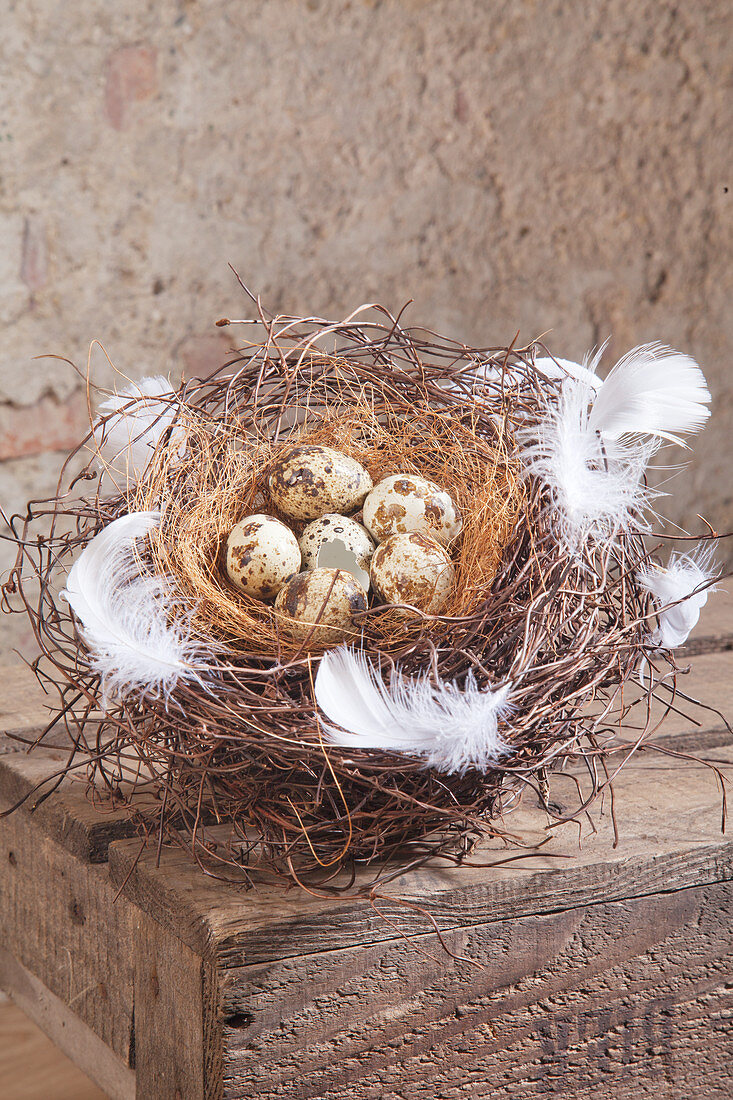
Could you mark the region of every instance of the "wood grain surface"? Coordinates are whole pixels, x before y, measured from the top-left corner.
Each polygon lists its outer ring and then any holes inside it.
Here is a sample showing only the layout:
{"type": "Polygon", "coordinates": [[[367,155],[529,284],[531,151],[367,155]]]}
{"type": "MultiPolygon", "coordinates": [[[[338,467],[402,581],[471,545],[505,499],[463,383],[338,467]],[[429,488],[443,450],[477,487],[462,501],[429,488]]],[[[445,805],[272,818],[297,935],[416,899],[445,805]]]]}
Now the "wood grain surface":
{"type": "Polygon", "coordinates": [[[358,953],[341,950],[230,972],[224,1001],[226,1061],[223,1095],[230,1100],[252,1095],[264,1100],[286,1097],[373,1100],[416,1100],[423,1096],[516,1098],[533,1096],[698,1097],[733,1095],[733,993],[731,975],[733,886],[720,884],[512,920],[493,921],[446,935],[449,948],[480,963],[481,969],[447,959],[427,935],[420,944],[430,955],[418,954],[415,943],[383,942],[358,953]]]}
{"type": "Polygon", "coordinates": [[[202,958],[170,935],[155,922],[141,917],[135,932],[135,1060],[138,1096],[195,1098],[204,1095],[205,1089],[203,966],[202,958]]]}
{"type": "Polygon", "coordinates": [[[59,748],[37,747],[30,755],[24,752],[0,755],[0,789],[4,805],[9,806],[27,799],[23,804],[43,833],[83,860],[98,863],[107,862],[107,850],[111,840],[136,834],[136,828],[125,812],[119,809],[104,795],[95,799],[89,797],[84,768],[78,771],[57,788],[59,773],[68,761],[69,753],[59,748]],[[53,789],[53,798],[45,797],[53,789]]]}
{"type": "Polygon", "coordinates": [[[130,907],[114,903],[116,890],[110,882],[106,866],[83,861],[42,832],[30,814],[19,812],[0,822],[0,926],[3,930],[3,947],[25,968],[40,978],[46,988],[64,1004],[127,1065],[133,1024],[133,933],[130,907]]]}
{"type": "MultiPolygon", "coordinates": [[[[44,691],[28,666],[19,661],[0,666],[0,752],[22,751],[33,743],[57,713],[59,697],[55,689],[44,691]]],[[[68,737],[60,726],[50,731],[43,743],[51,746],[66,745],[68,737]]]]}

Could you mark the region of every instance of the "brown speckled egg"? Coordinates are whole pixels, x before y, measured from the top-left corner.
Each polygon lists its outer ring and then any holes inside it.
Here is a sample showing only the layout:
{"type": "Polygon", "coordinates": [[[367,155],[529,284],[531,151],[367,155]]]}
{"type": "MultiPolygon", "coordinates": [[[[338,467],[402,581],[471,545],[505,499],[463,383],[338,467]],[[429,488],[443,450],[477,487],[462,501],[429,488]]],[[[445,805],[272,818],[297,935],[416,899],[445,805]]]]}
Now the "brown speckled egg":
{"type": "Polygon", "coordinates": [[[244,518],[231,531],[226,542],[226,567],[229,578],[236,587],[247,594],[263,601],[272,600],[291,577],[299,571],[301,564],[301,551],[294,533],[278,519],[262,514],[255,514],[244,518]]]}
{"type": "Polygon", "coordinates": [[[374,587],[387,604],[409,604],[427,613],[436,614],[443,608],[450,594],[455,577],[454,567],[446,552],[432,537],[416,532],[393,534],[375,550],[371,564],[371,579],[374,587]]]}
{"type": "Polygon", "coordinates": [[[341,570],[326,568],[318,568],[313,570],[302,572],[292,578],[280,592],[275,602],[275,609],[288,633],[305,643],[305,648],[340,643],[347,636],[355,637],[359,628],[354,624],[353,615],[367,608],[367,597],[363,588],[350,573],[341,570]]]}
{"type": "Polygon", "coordinates": [[[457,508],[449,494],[431,481],[413,474],[396,474],[388,477],[379,482],[365,499],[363,513],[365,526],[379,543],[396,533],[416,532],[430,536],[443,545],[447,545],[457,537],[461,530],[462,524],[457,508]]]}
{"type": "Polygon", "coordinates": [[[353,553],[362,569],[367,570],[374,550],[374,542],[365,527],[350,518],[334,513],[329,513],[313,521],[306,526],[299,541],[302,553],[303,567],[309,569],[316,567],[319,549],[324,542],[339,539],[347,549],[353,553]]]}
{"type": "Polygon", "coordinates": [[[372,487],[372,480],[367,471],[354,459],[332,448],[312,445],[292,447],[273,465],[269,479],[269,489],[276,508],[287,518],[306,520],[318,519],[327,512],[349,513],[357,510],[372,487]]]}

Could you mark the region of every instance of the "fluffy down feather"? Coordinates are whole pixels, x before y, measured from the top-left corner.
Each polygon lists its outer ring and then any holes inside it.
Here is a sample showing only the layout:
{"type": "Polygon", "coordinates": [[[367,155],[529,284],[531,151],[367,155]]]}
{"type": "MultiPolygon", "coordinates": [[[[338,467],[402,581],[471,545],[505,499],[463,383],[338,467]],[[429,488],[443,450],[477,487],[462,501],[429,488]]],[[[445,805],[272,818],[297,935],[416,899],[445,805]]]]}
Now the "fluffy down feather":
{"type": "Polygon", "coordinates": [[[190,640],[188,621],[184,618],[173,618],[166,578],[141,574],[141,563],[135,547],[137,541],[158,525],[159,513],[139,512],[123,516],[112,522],[90,541],[70,570],[63,595],[81,624],[81,632],[92,659],[92,666],[101,678],[104,707],[113,698],[135,693],[161,695],[167,699],[179,679],[197,679],[206,666],[204,648],[190,640]]]}
{"type": "Polygon", "coordinates": [[[589,409],[595,390],[582,381],[567,379],[563,384],[558,401],[550,405],[541,422],[521,432],[522,455],[527,471],[544,482],[551,491],[559,539],[573,552],[590,536],[601,539],[610,539],[628,527],[633,514],[637,515],[648,502],[649,494],[642,484],[643,473],[654,449],[653,444],[637,441],[624,445],[614,441],[605,441],[589,427],[589,409]]]}
{"type": "Polygon", "coordinates": [[[602,384],[602,380],[595,372],[595,365],[598,360],[598,356],[594,357],[587,356],[582,364],[561,358],[540,357],[535,360],[534,365],[536,371],[547,379],[555,381],[563,381],[568,377],[573,378],[586,384],[595,391],[599,389],[602,384]]]}
{"type": "Polygon", "coordinates": [[[639,579],[642,585],[652,596],[658,608],[658,626],[652,635],[652,643],[664,649],[673,649],[684,644],[699,619],[701,609],[705,604],[711,588],[711,581],[720,573],[713,561],[713,549],[710,544],[698,548],[689,554],[672,554],[667,568],[653,566],[639,575],[639,579]]]}
{"type": "Polygon", "coordinates": [[[172,424],[178,410],[175,394],[166,378],[157,376],[145,378],[128,386],[99,405],[99,412],[104,414],[95,426],[95,436],[100,455],[121,489],[129,488],[139,480],[163,435],[172,424]]]}
{"type": "Polygon", "coordinates": [[[423,757],[426,766],[448,773],[462,773],[469,769],[484,771],[509,754],[510,749],[498,732],[498,720],[509,715],[509,684],[494,691],[480,691],[470,673],[463,690],[450,683],[440,682],[437,686],[425,675],[411,679],[393,669],[388,686],[384,683],[379,672],[362,652],[342,646],[326,653],[320,663],[315,682],[316,701],[329,720],[324,727],[332,742],[346,747],[396,752],[423,757]]]}
{"type": "Polygon", "coordinates": [[[590,536],[607,541],[628,527],[633,514],[638,517],[653,495],[641,483],[646,466],[662,440],[682,442],[676,432],[694,432],[701,428],[709,414],[706,404],[711,399],[701,370],[693,360],[656,343],[638,347],[621,359],[599,386],[594,371],[599,356],[582,369],[591,369],[593,382],[578,375],[564,379],[558,399],[550,402],[544,418],[520,434],[527,471],[542,480],[551,491],[560,539],[568,549],[575,550],[590,536]]]}
{"type": "MultiPolygon", "coordinates": [[[[603,349],[593,356],[587,355],[582,364],[562,358],[538,357],[534,362],[534,369],[537,374],[552,382],[562,382],[567,378],[578,380],[591,387],[594,392],[602,385],[602,379],[594,372],[603,349]]],[[[504,386],[522,388],[529,383],[526,373],[510,366],[503,373],[491,364],[486,364],[483,370],[483,376],[486,380],[499,384],[503,376],[504,386]]]]}

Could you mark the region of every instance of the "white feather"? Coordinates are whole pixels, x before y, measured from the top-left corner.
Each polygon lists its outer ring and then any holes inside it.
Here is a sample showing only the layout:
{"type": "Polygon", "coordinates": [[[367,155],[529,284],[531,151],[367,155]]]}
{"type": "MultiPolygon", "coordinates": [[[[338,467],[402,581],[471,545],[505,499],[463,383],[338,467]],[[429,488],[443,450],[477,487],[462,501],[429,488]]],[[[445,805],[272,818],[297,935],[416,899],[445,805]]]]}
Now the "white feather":
{"type": "MultiPolygon", "coordinates": [[[[534,371],[543,378],[553,382],[561,382],[568,378],[581,381],[589,386],[595,391],[601,387],[602,380],[595,372],[595,368],[602,352],[602,348],[595,356],[586,355],[583,364],[561,358],[540,357],[534,360],[534,371]]],[[[522,388],[529,384],[531,373],[525,368],[510,365],[503,372],[489,361],[483,364],[482,376],[486,380],[498,385],[503,381],[505,386],[522,388]]]]}
{"type": "MultiPolygon", "coordinates": [[[[587,356],[583,364],[561,358],[539,357],[534,362],[534,367],[537,372],[549,380],[556,381],[562,381],[568,377],[573,378],[586,384],[595,391],[599,389],[603,380],[599,378],[590,364],[587,356]]],[[[593,358],[592,363],[597,362],[597,357],[593,358]]]]}
{"type": "Polygon", "coordinates": [[[329,720],[324,727],[333,743],[352,748],[382,750],[424,757],[425,765],[447,773],[462,773],[471,768],[484,771],[511,751],[498,731],[498,721],[509,713],[508,697],[511,689],[508,684],[492,692],[479,690],[472,674],[468,676],[463,691],[452,683],[440,682],[436,685],[425,675],[411,679],[393,669],[388,687],[378,671],[362,652],[341,646],[326,653],[320,663],[315,682],[316,701],[329,720]]]}
{"type": "Polygon", "coordinates": [[[175,392],[166,378],[157,376],[144,378],[131,384],[99,405],[99,412],[104,414],[96,423],[94,433],[100,455],[115,480],[119,480],[121,489],[129,488],[138,481],[148,465],[161,438],[171,425],[178,411],[175,392]]]}
{"type": "Polygon", "coordinates": [[[529,473],[541,479],[551,491],[560,539],[570,549],[576,549],[590,536],[607,541],[628,527],[633,517],[636,527],[645,528],[639,516],[653,495],[642,482],[646,465],[663,440],[683,442],[674,432],[698,431],[708,417],[710,396],[701,370],[693,360],[657,343],[639,346],[621,359],[600,385],[594,371],[603,348],[582,368],[591,378],[577,374],[564,380],[557,402],[551,402],[542,421],[521,433],[520,440],[525,446],[524,461],[529,473]]]}
{"type": "Polygon", "coordinates": [[[589,430],[600,432],[606,441],[645,434],[676,443],[684,443],[676,433],[699,432],[711,412],[706,406],[711,399],[703,373],[693,359],[658,343],[651,343],[634,348],[616,364],[605,379],[594,401],[589,420],[589,430]]]}
{"type": "Polygon", "coordinates": [[[114,696],[121,697],[133,693],[169,696],[179,678],[198,678],[205,667],[202,648],[191,642],[188,619],[173,616],[167,578],[145,574],[134,544],[159,524],[159,513],[138,512],[123,516],[112,522],[91,540],[70,570],[62,596],[67,600],[81,624],[81,632],[92,659],[92,666],[101,678],[104,707],[114,696]]]}
{"type": "Polygon", "coordinates": [[[565,379],[557,403],[551,403],[543,420],[520,433],[521,453],[527,472],[545,482],[551,492],[559,539],[569,550],[576,550],[589,536],[608,540],[628,527],[634,515],[639,523],[639,513],[649,500],[649,494],[642,484],[643,473],[654,449],[654,445],[635,440],[624,444],[611,440],[605,441],[589,427],[589,412],[595,393],[594,387],[577,379],[565,379]]]}
{"type": "Polygon", "coordinates": [[[653,644],[665,649],[673,649],[684,644],[699,619],[701,609],[706,603],[711,586],[711,582],[719,572],[713,561],[713,547],[709,544],[698,548],[689,554],[672,553],[667,569],[653,565],[638,576],[641,584],[652,596],[658,608],[658,625],[651,638],[653,644]]]}

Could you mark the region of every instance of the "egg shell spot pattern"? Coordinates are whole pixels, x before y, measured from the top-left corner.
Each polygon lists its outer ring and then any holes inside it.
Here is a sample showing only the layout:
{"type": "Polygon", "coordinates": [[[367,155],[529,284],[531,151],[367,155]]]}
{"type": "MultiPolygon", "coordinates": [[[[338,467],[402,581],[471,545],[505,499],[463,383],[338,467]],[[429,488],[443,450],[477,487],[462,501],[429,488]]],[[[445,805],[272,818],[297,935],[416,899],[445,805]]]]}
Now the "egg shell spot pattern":
{"type": "Polygon", "coordinates": [[[305,643],[306,648],[328,644],[339,644],[348,634],[355,638],[359,630],[354,621],[354,615],[367,609],[367,595],[363,588],[349,572],[328,568],[317,568],[296,574],[280,592],[275,602],[275,611],[288,633],[305,643]]]}
{"type": "Polygon", "coordinates": [[[360,566],[365,570],[369,570],[369,563],[375,547],[372,539],[366,528],[353,519],[334,513],[328,513],[320,518],[311,522],[305,527],[299,541],[302,554],[302,562],[304,570],[317,567],[318,552],[323,543],[338,539],[354,554],[360,566]]]}
{"type": "Polygon", "coordinates": [[[230,580],[239,590],[254,598],[266,601],[272,600],[290,578],[301,569],[301,551],[294,533],[278,519],[262,514],[255,514],[246,517],[234,526],[228,536],[226,546],[226,569],[230,580]]]}
{"type": "Polygon", "coordinates": [[[289,519],[310,520],[322,517],[326,513],[350,513],[358,509],[373,486],[372,479],[364,467],[354,459],[335,449],[323,446],[303,446],[292,447],[273,464],[268,483],[271,496],[278,511],[289,519]]]}
{"type": "Polygon", "coordinates": [[[437,614],[446,604],[455,580],[455,569],[445,550],[431,537],[415,532],[394,534],[378,547],[373,556],[371,566],[371,578],[373,586],[387,604],[409,604],[427,613],[437,614]]]}
{"type": "Polygon", "coordinates": [[[443,545],[448,545],[460,534],[462,523],[458,510],[450,495],[433,482],[419,476],[410,474],[396,474],[383,479],[369,494],[364,503],[363,516],[365,526],[379,543],[398,533],[415,532],[430,536],[443,545]]]}

